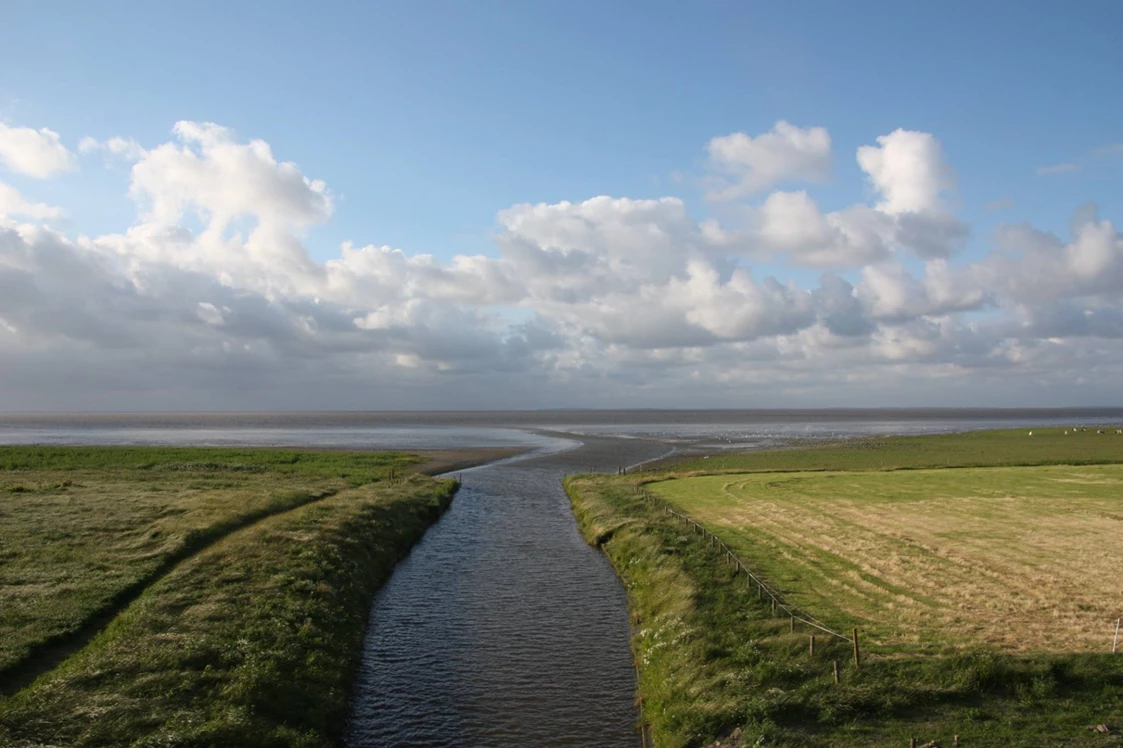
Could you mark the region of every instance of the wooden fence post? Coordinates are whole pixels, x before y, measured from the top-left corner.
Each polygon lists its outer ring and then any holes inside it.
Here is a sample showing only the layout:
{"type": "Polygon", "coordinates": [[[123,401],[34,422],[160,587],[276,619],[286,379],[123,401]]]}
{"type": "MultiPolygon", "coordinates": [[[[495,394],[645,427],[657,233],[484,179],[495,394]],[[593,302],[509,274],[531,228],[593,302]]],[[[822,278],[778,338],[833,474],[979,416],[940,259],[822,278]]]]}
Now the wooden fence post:
{"type": "Polygon", "coordinates": [[[809,657],[813,659],[815,655],[815,634],[810,635],[809,652],[809,657]]]}
{"type": "Polygon", "coordinates": [[[1120,623],[1122,619],[1117,618],[1115,629],[1115,632],[1112,649],[1112,654],[1116,654],[1119,637],[1120,627],[1120,623]]]}
{"type": "Polygon", "coordinates": [[[855,627],[852,631],[853,653],[854,661],[856,668],[861,668],[860,649],[859,644],[858,629],[855,627]]]}
{"type": "Polygon", "coordinates": [[[840,683],[840,669],[838,660],[833,660],[833,672],[834,682],[836,685],[840,683]]]}

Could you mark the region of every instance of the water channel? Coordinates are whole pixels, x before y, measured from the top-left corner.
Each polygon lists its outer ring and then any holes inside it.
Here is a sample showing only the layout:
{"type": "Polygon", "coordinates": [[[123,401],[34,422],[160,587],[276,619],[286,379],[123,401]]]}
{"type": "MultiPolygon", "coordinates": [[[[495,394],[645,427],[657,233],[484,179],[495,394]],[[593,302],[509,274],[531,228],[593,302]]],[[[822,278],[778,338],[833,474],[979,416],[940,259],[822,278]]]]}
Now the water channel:
{"type": "Polygon", "coordinates": [[[667,453],[665,444],[635,439],[582,437],[583,445],[572,450],[481,467],[463,474],[463,487],[447,513],[402,562],[374,604],[347,740],[349,746],[557,745],[621,747],[640,744],[634,700],[635,674],[630,654],[628,615],[623,587],[603,554],[582,541],[561,483],[565,474],[590,470],[609,471],[667,453]]]}

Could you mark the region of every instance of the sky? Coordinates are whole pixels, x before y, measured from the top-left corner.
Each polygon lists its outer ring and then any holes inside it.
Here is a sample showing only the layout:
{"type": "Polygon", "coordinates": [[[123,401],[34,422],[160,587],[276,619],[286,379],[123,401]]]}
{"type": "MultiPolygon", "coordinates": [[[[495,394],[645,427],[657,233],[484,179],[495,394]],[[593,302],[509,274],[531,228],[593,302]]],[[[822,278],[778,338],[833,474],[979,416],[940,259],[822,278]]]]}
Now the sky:
{"type": "Polygon", "coordinates": [[[0,410],[224,410],[1123,405],[1123,122],[1119,2],[625,2],[83,3],[14,0],[0,8],[0,410]]]}

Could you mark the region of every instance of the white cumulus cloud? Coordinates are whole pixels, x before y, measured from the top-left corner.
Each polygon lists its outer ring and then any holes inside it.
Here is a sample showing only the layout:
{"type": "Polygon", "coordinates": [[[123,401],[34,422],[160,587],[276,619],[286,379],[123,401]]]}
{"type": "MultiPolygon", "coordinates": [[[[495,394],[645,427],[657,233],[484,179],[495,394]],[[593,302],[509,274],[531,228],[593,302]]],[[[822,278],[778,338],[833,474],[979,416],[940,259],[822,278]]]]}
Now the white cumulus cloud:
{"type": "Polygon", "coordinates": [[[781,120],[769,132],[753,137],[741,131],[712,139],[707,146],[711,166],[724,176],[709,193],[710,198],[716,200],[734,199],[759,192],[778,184],[799,181],[821,182],[828,178],[831,165],[831,140],[828,131],[822,127],[802,128],[781,120]]]}
{"type": "Polygon", "coordinates": [[[91,137],[85,137],[79,142],[78,149],[81,153],[94,153],[101,152],[108,156],[119,158],[126,161],[138,161],[146,155],[146,150],[134,139],[116,136],[103,141],[99,141],[91,137]]]}
{"type": "Polygon", "coordinates": [[[167,143],[147,152],[133,167],[130,194],[148,207],[147,218],[154,223],[175,224],[189,209],[209,221],[211,229],[222,231],[238,216],[251,215],[264,223],[301,227],[324,220],[332,213],[332,200],[323,181],[306,179],[294,163],[276,161],[268,144],[261,140],[239,143],[231,130],[214,124],[183,121],[176,124],[174,130],[178,143],[167,143]]]}
{"type": "Polygon", "coordinates": [[[26,200],[20,192],[9,185],[0,182],[0,220],[7,216],[41,220],[48,220],[61,218],[66,214],[61,208],[41,203],[34,203],[26,200]]]}
{"type": "Polygon", "coordinates": [[[941,194],[955,188],[955,174],[945,160],[939,141],[929,133],[899,129],[891,133],[877,138],[878,146],[864,146],[858,149],[857,160],[873,186],[882,196],[878,208],[890,214],[921,213],[939,210],[942,206],[941,194]]]}
{"type": "Polygon", "coordinates": [[[58,133],[46,128],[36,129],[28,127],[19,127],[0,122],[0,163],[12,171],[27,176],[43,179],[50,177],[59,172],[70,170],[76,166],[76,160],[73,155],[61,142],[58,133]]]}
{"type": "Polygon", "coordinates": [[[773,191],[741,207],[743,226],[696,219],[678,196],[653,199],[601,196],[579,201],[514,205],[497,212],[494,252],[440,258],[373,243],[346,243],[327,261],[313,260],[304,243],[308,227],[330,219],[334,206],[329,188],[260,142],[213,124],[181,122],[169,142],[144,147],[123,137],[83,148],[132,160],[127,190],[137,204],[136,222],[117,233],[75,239],[41,224],[61,214],[0,184],[0,397],[28,408],[496,407],[558,405],[726,405],[829,404],[915,402],[917,391],[937,402],[963,403],[963,392],[1030,402],[1078,370],[1090,395],[1116,392],[1123,362],[1123,236],[1091,205],[1078,209],[1065,239],[1024,224],[999,227],[988,255],[970,261],[952,253],[965,231],[948,203],[956,181],[938,140],[929,134],[898,130],[859,150],[858,160],[877,192],[869,201],[826,213],[805,190],[773,191]],[[812,279],[790,267],[845,268],[812,279]]]}

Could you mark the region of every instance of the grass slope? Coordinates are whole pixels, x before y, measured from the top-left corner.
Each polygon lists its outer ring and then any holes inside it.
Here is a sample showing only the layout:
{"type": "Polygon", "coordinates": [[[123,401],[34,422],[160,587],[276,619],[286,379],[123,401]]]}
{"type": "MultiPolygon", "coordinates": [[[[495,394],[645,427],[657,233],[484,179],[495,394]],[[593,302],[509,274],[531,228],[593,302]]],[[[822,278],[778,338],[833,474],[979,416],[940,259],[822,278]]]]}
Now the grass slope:
{"type": "Polygon", "coordinates": [[[374,484],[343,490],[330,497],[269,518],[234,533],[187,560],[149,588],[83,650],[15,696],[0,701],[0,744],[23,746],[317,746],[338,744],[348,705],[348,693],[357,664],[371,599],[396,564],[450,501],[456,484],[412,475],[403,485],[374,484]]]}
{"type": "Polygon", "coordinates": [[[0,447],[0,688],[26,675],[35,658],[67,641],[127,600],[180,560],[226,534],[260,518],[314,501],[349,487],[377,481],[416,462],[418,458],[400,453],[293,452],[289,451],[190,448],[43,447],[0,447]]]}
{"type": "MultiPolygon", "coordinates": [[[[627,587],[634,626],[633,647],[639,674],[639,698],[656,747],[703,746],[723,736],[740,735],[726,744],[801,746],[860,746],[907,745],[911,737],[947,745],[959,734],[962,746],[1117,745],[1120,737],[1089,732],[1088,726],[1123,722],[1123,658],[1105,653],[1016,654],[985,647],[936,655],[896,655],[867,658],[859,670],[851,664],[849,643],[818,635],[815,657],[809,656],[809,630],[790,631],[790,620],[775,617],[754,591],[682,522],[657,510],[635,493],[636,483],[658,478],[651,474],[636,476],[574,476],[566,484],[584,537],[605,550],[627,587]],[[833,683],[830,661],[841,661],[842,683],[833,683]]],[[[679,477],[702,468],[724,470],[877,470],[923,466],[1077,462],[1120,462],[1116,435],[1062,435],[1031,443],[1023,454],[1018,447],[1039,434],[1031,438],[1021,431],[933,437],[865,440],[857,443],[721,457],[677,464],[679,477]]],[[[951,479],[959,471],[939,471],[951,479]]]]}

